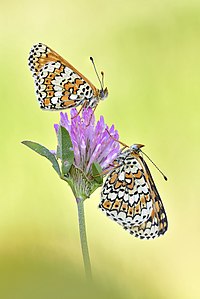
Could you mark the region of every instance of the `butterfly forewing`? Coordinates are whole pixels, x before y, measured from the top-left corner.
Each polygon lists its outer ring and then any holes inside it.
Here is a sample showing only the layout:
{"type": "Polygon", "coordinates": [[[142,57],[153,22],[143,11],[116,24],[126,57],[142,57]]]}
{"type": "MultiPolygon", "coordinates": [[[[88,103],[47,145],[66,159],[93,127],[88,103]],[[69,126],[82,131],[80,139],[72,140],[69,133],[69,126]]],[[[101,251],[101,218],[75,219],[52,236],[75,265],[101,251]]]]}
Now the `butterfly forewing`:
{"type": "Polygon", "coordinates": [[[94,107],[97,103],[98,91],[93,84],[57,53],[45,45],[40,43],[33,46],[30,52],[29,57],[29,66],[34,78],[35,82],[35,87],[37,98],[42,109],[51,110],[60,110],[73,107],[76,107],[80,105],[84,105],[84,107],[94,107]]]}
{"type": "Polygon", "coordinates": [[[167,217],[161,200],[147,165],[139,153],[129,150],[127,152],[121,153],[116,161],[119,164],[109,174],[103,186],[101,194],[101,202],[99,206],[101,209],[107,216],[121,225],[132,234],[136,237],[148,239],[157,237],[165,233],[167,229],[167,217]]]}

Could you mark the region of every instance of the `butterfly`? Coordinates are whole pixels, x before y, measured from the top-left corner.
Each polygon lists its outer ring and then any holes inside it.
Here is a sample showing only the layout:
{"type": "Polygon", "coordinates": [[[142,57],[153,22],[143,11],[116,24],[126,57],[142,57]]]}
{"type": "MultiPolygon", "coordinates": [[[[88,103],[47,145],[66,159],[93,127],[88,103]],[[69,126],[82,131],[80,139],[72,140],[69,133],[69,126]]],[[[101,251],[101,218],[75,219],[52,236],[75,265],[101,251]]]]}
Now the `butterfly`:
{"type": "MultiPolygon", "coordinates": [[[[62,110],[68,108],[76,107],[80,105],[85,108],[89,107],[94,108],[98,105],[99,101],[105,99],[108,95],[108,90],[103,88],[103,74],[102,76],[101,89],[98,89],[84,76],[69,63],[58,54],[50,48],[42,43],[38,43],[31,48],[28,60],[28,63],[35,82],[36,95],[41,109],[48,110],[62,110]]],[[[95,68],[93,60],[91,59],[95,68]]]]}
{"type": "Polygon", "coordinates": [[[151,239],[162,235],[167,231],[168,225],[166,213],[162,202],[148,167],[141,154],[142,153],[141,148],[145,145],[138,144],[134,144],[126,150],[122,149],[122,150],[114,162],[114,167],[109,173],[103,186],[101,194],[101,200],[99,207],[107,216],[121,225],[131,234],[141,239],[151,239]]]}

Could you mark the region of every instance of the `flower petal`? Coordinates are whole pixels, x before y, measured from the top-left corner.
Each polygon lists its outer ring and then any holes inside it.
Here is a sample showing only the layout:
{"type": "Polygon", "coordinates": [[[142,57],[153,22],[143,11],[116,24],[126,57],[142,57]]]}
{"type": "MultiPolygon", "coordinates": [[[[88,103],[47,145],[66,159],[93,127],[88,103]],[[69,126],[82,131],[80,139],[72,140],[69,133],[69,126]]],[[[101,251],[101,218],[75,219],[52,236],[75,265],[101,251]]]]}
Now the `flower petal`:
{"type": "MultiPolygon", "coordinates": [[[[119,136],[113,125],[109,128],[105,123],[103,115],[99,117],[101,118],[95,124],[95,118],[93,110],[91,108],[83,109],[81,114],[78,112],[76,108],[72,108],[70,114],[71,112],[71,121],[68,117],[67,113],[60,113],[60,125],[65,127],[68,131],[73,144],[75,165],[84,172],[86,176],[91,172],[91,167],[93,163],[99,163],[102,169],[107,168],[111,164],[118,154],[120,150],[120,144],[115,140],[118,140],[119,136]]],[[[54,127],[57,134],[59,127],[57,123],[54,127]]]]}

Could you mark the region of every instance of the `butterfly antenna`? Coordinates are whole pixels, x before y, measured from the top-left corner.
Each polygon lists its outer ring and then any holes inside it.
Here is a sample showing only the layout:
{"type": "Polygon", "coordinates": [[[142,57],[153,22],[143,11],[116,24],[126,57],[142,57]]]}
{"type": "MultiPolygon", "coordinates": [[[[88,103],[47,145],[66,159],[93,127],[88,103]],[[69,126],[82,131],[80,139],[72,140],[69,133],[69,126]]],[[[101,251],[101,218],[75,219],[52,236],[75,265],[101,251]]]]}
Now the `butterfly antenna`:
{"type": "Polygon", "coordinates": [[[90,57],[90,59],[92,63],[96,74],[101,86],[102,91],[103,89],[103,75],[102,77],[102,81],[101,81],[98,73],[95,65],[93,57],[90,57]]]}
{"type": "Polygon", "coordinates": [[[157,169],[162,175],[166,181],[168,180],[166,176],[164,174],[157,166],[151,159],[151,158],[140,149],[140,152],[144,153],[142,154],[146,156],[157,169]]]}
{"type": "Polygon", "coordinates": [[[102,86],[104,89],[104,73],[105,72],[101,71],[102,81],[102,86]]]}

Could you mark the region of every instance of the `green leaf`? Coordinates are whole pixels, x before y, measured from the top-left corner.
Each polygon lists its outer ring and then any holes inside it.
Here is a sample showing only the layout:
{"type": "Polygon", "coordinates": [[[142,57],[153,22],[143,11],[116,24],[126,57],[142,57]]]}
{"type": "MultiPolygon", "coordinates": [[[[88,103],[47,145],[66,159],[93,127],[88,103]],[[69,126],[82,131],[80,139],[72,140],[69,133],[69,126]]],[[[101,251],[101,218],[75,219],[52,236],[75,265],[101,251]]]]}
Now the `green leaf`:
{"type": "Polygon", "coordinates": [[[42,145],[39,144],[35,142],[29,141],[23,141],[22,143],[42,156],[46,157],[52,164],[52,166],[58,174],[60,177],[61,175],[61,174],[60,170],[59,165],[55,157],[47,148],[42,145]]]}
{"type": "Polygon", "coordinates": [[[62,174],[64,175],[68,174],[69,171],[74,161],[74,156],[73,147],[70,136],[68,132],[64,127],[60,126],[58,132],[58,154],[62,164],[62,174]]]}
{"type": "Polygon", "coordinates": [[[100,185],[104,184],[103,183],[103,171],[101,167],[98,163],[94,162],[92,165],[92,174],[95,181],[100,185]]]}

